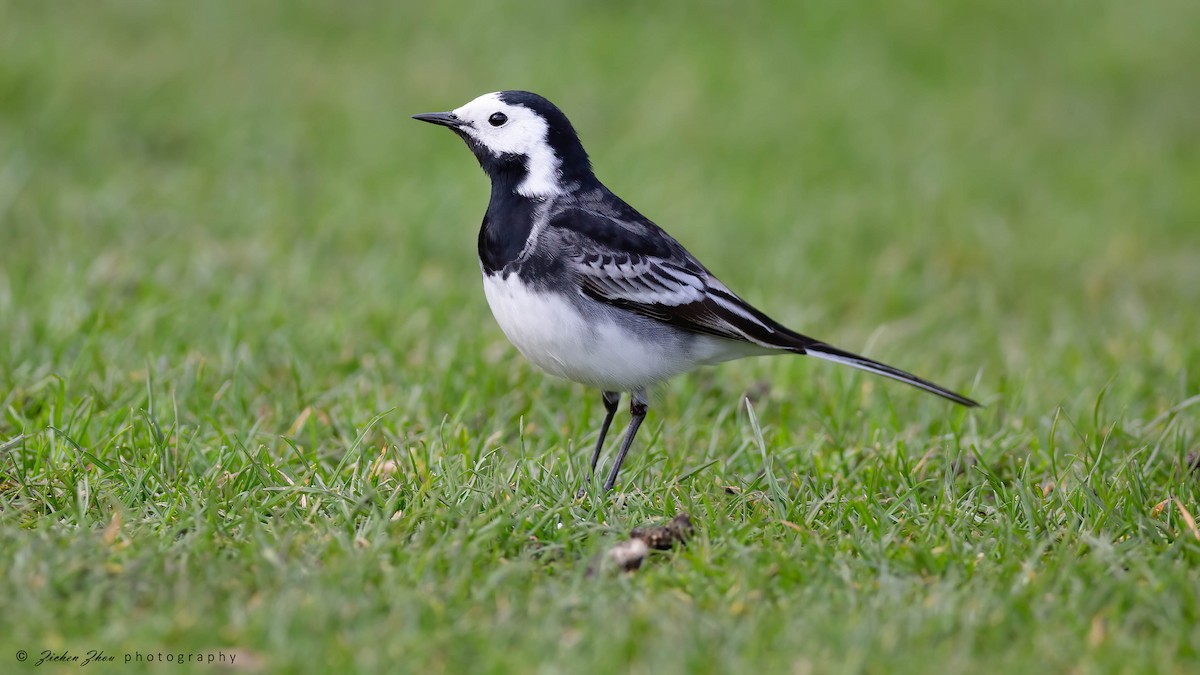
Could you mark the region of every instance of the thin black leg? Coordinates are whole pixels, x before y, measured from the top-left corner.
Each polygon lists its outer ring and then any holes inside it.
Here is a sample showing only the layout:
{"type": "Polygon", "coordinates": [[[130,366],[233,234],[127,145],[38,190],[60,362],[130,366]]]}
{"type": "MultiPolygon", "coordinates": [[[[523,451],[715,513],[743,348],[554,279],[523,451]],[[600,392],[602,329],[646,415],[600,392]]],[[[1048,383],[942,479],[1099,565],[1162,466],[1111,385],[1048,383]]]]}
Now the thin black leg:
{"type": "Polygon", "coordinates": [[[591,484],[598,461],[609,429],[614,416],[618,408],[620,397],[620,392],[602,391],[602,400],[606,410],[606,414],[601,427],[591,460],[587,484],[591,484]]]}
{"type": "Polygon", "coordinates": [[[630,406],[631,420],[626,432],[625,436],[614,465],[605,483],[604,490],[609,491],[614,487],[616,479],[637,432],[647,413],[648,403],[645,391],[636,391],[632,393],[630,406]]]}

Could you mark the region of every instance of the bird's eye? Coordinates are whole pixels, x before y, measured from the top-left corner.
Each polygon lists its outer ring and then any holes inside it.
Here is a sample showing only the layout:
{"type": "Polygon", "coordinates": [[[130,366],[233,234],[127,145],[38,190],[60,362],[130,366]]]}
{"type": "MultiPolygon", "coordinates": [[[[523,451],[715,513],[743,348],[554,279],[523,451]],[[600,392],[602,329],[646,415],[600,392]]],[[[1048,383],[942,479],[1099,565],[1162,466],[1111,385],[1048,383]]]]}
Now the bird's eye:
{"type": "Polygon", "coordinates": [[[489,124],[495,127],[503,126],[508,120],[507,116],[503,113],[497,112],[491,115],[488,120],[489,124]]]}

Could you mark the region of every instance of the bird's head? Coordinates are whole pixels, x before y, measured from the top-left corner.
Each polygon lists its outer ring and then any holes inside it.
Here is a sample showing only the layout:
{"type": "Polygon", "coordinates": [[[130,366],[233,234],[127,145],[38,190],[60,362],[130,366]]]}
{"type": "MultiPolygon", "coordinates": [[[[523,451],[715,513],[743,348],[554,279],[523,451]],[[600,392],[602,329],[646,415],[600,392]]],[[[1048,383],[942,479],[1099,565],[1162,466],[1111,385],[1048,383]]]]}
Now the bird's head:
{"type": "Polygon", "coordinates": [[[594,180],[588,157],[570,121],[554,104],[539,95],[523,91],[503,91],[483,95],[450,112],[413,115],[414,119],[448,127],[464,139],[492,180],[494,188],[507,189],[530,198],[547,198],[562,194],[577,185],[594,180]]]}

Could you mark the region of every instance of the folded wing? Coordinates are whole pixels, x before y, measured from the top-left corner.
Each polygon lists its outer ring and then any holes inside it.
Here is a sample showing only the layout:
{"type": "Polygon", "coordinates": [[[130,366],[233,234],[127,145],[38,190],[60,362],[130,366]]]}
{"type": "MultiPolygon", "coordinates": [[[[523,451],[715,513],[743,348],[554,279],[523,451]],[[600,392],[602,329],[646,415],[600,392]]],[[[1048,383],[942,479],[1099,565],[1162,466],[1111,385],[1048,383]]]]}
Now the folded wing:
{"type": "Polygon", "coordinates": [[[894,379],[969,407],[980,405],[972,399],[905,371],[832,346],[786,328],[739,298],[698,262],[688,251],[655,225],[634,212],[610,215],[574,208],[551,221],[564,235],[561,240],[566,250],[566,263],[579,281],[582,291],[593,299],[637,313],[689,331],[755,344],[762,347],[810,355],[894,379]]]}

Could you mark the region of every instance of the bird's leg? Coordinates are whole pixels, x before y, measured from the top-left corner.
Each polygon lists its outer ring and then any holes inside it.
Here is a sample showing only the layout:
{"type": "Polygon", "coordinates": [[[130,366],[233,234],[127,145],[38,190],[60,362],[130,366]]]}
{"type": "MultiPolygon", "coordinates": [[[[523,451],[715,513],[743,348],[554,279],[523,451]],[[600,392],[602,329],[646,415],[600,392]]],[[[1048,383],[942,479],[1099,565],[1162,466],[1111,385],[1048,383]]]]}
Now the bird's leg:
{"type": "Polygon", "coordinates": [[[647,413],[648,402],[645,390],[632,391],[630,407],[631,420],[613,467],[606,481],[604,488],[606,492],[613,488],[618,474],[637,432],[647,413]]]}
{"type": "Polygon", "coordinates": [[[606,414],[601,427],[591,460],[587,483],[591,484],[598,461],[610,426],[619,404],[620,398],[620,392],[602,391],[602,400],[606,410],[606,414]]]}

